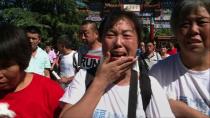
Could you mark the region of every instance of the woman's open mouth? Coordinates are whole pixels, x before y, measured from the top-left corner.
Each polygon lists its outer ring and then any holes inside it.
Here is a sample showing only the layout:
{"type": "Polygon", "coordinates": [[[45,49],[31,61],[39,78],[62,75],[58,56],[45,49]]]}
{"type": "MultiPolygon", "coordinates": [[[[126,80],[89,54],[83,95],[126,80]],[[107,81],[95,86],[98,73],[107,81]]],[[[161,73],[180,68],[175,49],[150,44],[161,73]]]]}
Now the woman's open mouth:
{"type": "Polygon", "coordinates": [[[122,57],[128,56],[125,54],[127,53],[121,52],[111,52],[111,61],[117,60],[121,58],[122,57]]]}

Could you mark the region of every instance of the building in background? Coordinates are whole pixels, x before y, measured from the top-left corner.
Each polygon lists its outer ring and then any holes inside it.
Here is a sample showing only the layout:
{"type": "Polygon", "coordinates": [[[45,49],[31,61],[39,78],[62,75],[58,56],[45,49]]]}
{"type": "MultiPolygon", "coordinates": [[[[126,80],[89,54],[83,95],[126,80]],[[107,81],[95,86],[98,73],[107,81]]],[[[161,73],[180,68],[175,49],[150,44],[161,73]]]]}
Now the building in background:
{"type": "Polygon", "coordinates": [[[170,37],[172,36],[166,36],[163,38],[159,37],[159,38],[155,35],[157,32],[157,35],[167,35],[170,30],[170,23],[171,7],[172,9],[175,3],[175,0],[102,0],[78,0],[81,1],[88,6],[88,15],[85,19],[100,22],[110,11],[115,10],[124,10],[131,11],[138,15],[144,26],[148,31],[149,33],[149,38],[144,39],[147,40],[157,40],[161,39],[161,41],[164,40],[168,40],[175,39],[170,37]],[[169,37],[171,38],[166,38],[169,37]]]}

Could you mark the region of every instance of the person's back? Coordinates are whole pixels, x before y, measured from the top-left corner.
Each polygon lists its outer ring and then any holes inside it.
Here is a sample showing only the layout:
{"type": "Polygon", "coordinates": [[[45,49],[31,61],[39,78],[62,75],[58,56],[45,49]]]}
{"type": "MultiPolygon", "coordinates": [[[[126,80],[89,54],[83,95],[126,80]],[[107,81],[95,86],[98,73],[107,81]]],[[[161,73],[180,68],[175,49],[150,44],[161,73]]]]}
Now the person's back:
{"type": "Polygon", "coordinates": [[[177,47],[176,49],[174,45],[171,41],[169,44],[169,50],[166,52],[170,55],[173,55],[177,53],[177,47]]]}
{"type": "Polygon", "coordinates": [[[150,75],[157,79],[160,83],[164,89],[167,95],[172,109],[176,117],[195,117],[209,118],[210,114],[210,73],[210,37],[209,33],[210,29],[210,0],[182,0],[177,3],[172,13],[171,19],[171,23],[172,29],[175,35],[180,48],[180,50],[178,54],[173,55],[157,64],[153,66],[150,72],[150,75]]]}
{"type": "Polygon", "coordinates": [[[67,85],[71,82],[75,75],[76,71],[73,65],[73,55],[77,52],[73,50],[73,42],[72,42],[70,37],[68,36],[70,35],[60,35],[62,36],[58,37],[57,43],[57,47],[58,49],[61,54],[59,64],[59,74],[61,78],[62,79],[58,80],[64,89],[67,85]]]}

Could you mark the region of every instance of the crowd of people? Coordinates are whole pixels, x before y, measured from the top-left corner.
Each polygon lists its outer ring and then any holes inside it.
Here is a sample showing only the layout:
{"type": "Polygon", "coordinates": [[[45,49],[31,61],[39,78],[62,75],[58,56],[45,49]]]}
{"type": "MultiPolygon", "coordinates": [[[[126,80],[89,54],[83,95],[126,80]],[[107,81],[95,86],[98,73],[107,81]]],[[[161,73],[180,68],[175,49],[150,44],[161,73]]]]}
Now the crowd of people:
{"type": "Polygon", "coordinates": [[[149,41],[143,43],[143,27],[136,14],[127,11],[113,10],[108,16],[104,18],[99,27],[95,22],[86,20],[81,24],[78,35],[83,44],[78,50],[74,50],[71,39],[69,35],[62,35],[57,38],[56,46],[57,52],[50,44],[45,46],[45,50],[38,46],[41,41],[41,35],[40,31],[37,27],[33,26],[22,28],[9,24],[0,24],[0,118],[100,118],[138,118],[142,117],[155,118],[173,118],[177,117],[190,118],[210,118],[210,32],[210,0],[181,0],[176,3],[172,12],[171,19],[171,28],[179,46],[179,51],[174,47],[173,43],[163,44],[158,51],[155,42],[149,41]]]}

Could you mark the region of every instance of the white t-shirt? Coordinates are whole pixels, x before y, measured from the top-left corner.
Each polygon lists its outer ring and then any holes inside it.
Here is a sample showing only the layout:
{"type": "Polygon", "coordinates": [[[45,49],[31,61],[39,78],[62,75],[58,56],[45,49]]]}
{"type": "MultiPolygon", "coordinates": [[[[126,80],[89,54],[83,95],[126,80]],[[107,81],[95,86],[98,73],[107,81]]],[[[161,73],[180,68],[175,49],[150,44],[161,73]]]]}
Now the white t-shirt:
{"type": "Polygon", "coordinates": [[[67,55],[63,55],[61,56],[60,65],[60,76],[63,77],[70,77],[75,75],[75,68],[73,66],[73,54],[77,52],[73,51],[72,51],[67,55]]]}
{"type": "Polygon", "coordinates": [[[150,71],[150,75],[157,79],[162,86],[167,95],[169,99],[180,100],[184,102],[189,106],[209,116],[210,116],[210,68],[206,70],[202,71],[193,71],[186,68],[181,61],[179,53],[175,55],[173,55],[162,61],[161,61],[155,65],[153,67],[150,71]]]}
{"type": "MultiPolygon", "coordinates": [[[[110,89],[107,89],[107,90],[101,98],[98,104],[95,109],[94,113],[93,114],[93,118],[127,118],[128,104],[129,89],[129,85],[123,86],[113,85],[113,87],[106,87],[110,89]]],[[[173,118],[174,116],[171,110],[167,99],[161,87],[158,83],[154,78],[151,78],[152,96],[149,104],[146,111],[147,117],[160,118],[173,118]]],[[[76,74],[75,79],[71,82],[66,90],[65,95],[64,93],[63,97],[59,100],[65,103],[74,104],[78,102],[82,97],[84,94],[86,90],[85,80],[86,74],[86,70],[82,69],[80,69],[80,71],[76,74]]],[[[137,112],[137,118],[144,117],[145,117],[145,113],[144,113],[142,101],[140,92],[140,88],[138,86],[138,91],[137,112]]]]}
{"type": "Polygon", "coordinates": [[[159,53],[157,52],[153,52],[153,55],[149,58],[148,56],[144,59],[148,66],[148,69],[151,69],[154,64],[156,64],[159,60],[163,60],[162,59],[159,53]]]}

